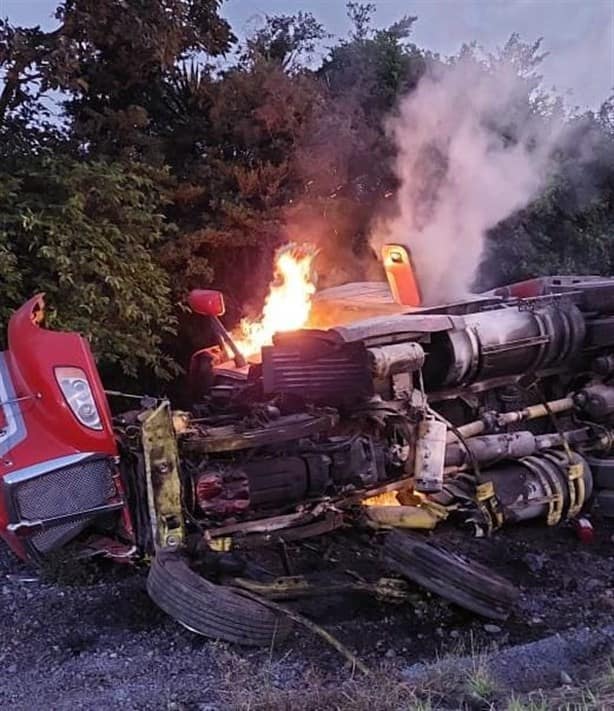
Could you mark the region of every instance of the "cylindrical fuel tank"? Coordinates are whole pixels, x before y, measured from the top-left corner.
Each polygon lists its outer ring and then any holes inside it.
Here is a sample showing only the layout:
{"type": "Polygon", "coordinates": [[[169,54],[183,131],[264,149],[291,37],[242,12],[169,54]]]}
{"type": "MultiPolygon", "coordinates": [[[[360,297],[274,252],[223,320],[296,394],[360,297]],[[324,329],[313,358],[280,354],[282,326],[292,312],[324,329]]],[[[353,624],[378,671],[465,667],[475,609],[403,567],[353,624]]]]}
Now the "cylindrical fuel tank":
{"type": "Polygon", "coordinates": [[[561,364],[574,357],[581,348],[585,335],[585,323],[583,315],[573,303],[547,305],[530,310],[507,308],[470,314],[464,317],[464,327],[441,334],[435,334],[426,360],[425,377],[430,387],[454,386],[500,376],[524,373],[561,364]]]}
{"type": "MultiPolygon", "coordinates": [[[[536,518],[548,518],[551,510],[549,501],[555,496],[559,496],[558,519],[548,523],[555,523],[568,517],[572,504],[570,496],[569,473],[570,462],[563,451],[551,451],[542,454],[526,457],[516,462],[510,461],[481,472],[480,483],[491,482],[501,507],[505,522],[523,521],[536,518]]],[[[588,500],[592,494],[593,480],[590,468],[586,460],[575,452],[570,463],[579,466],[581,470],[580,477],[583,483],[583,501],[588,500]]]]}

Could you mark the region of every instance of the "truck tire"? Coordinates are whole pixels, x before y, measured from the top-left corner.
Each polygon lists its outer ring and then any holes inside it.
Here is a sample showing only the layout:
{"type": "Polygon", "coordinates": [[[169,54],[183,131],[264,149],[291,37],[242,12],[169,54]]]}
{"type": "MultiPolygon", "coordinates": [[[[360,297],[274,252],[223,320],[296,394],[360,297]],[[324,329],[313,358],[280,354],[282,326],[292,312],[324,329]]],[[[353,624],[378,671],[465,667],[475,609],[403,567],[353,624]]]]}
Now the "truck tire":
{"type": "Polygon", "coordinates": [[[410,534],[393,531],[388,536],[384,544],[383,553],[384,562],[394,571],[434,593],[464,608],[487,618],[504,621],[509,615],[512,607],[518,596],[518,591],[509,581],[493,573],[479,563],[469,560],[410,534]]]}
{"type": "Polygon", "coordinates": [[[585,458],[590,467],[594,482],[595,489],[603,489],[614,490],[614,458],[609,457],[605,458],[590,456],[585,457],[585,458]]]}
{"type": "Polygon", "coordinates": [[[597,492],[595,499],[598,511],[601,515],[607,518],[614,518],[614,491],[606,489],[603,489],[597,492]]]}
{"type": "Polygon", "coordinates": [[[191,631],[218,640],[250,646],[268,646],[286,636],[291,626],[289,619],[275,613],[265,606],[201,577],[190,568],[185,557],[175,552],[158,552],[152,562],[147,581],[147,591],[152,600],[165,612],[191,631]]]}

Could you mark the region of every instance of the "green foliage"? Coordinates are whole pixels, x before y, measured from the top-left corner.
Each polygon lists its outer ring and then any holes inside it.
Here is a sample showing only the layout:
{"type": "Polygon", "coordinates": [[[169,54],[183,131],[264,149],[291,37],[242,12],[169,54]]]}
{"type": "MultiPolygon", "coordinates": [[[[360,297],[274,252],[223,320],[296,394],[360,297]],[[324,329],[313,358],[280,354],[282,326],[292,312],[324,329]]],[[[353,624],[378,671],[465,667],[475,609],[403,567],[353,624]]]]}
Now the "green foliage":
{"type": "Polygon", "coordinates": [[[220,0],[150,0],[144,4],[141,0],[125,0],[119,10],[116,3],[97,0],[65,0],[57,14],[62,23],[61,34],[63,44],[68,48],[63,87],[72,94],[66,106],[68,114],[72,119],[76,136],[86,141],[98,155],[128,155],[160,158],[156,151],[157,145],[148,131],[150,119],[150,96],[160,82],[172,74],[177,64],[191,53],[200,52],[216,55],[226,52],[234,38],[226,21],[218,16],[220,0]]]}
{"type": "Polygon", "coordinates": [[[155,182],[159,177],[146,170],[129,171],[119,164],[92,163],[45,157],[30,162],[9,175],[0,172],[0,235],[3,332],[10,312],[35,293],[47,293],[49,326],[78,331],[87,336],[102,366],[113,366],[127,375],[135,375],[140,368],[152,369],[159,377],[173,373],[173,363],[160,351],[163,337],[174,332],[175,322],[171,310],[169,280],[154,259],[153,252],[167,230],[160,209],[164,201],[155,182]]]}
{"type": "Polygon", "coordinates": [[[301,69],[305,61],[313,56],[318,42],[326,37],[323,27],[310,13],[299,12],[295,15],[286,15],[266,16],[265,25],[247,38],[245,49],[241,57],[243,63],[249,64],[253,62],[263,61],[277,64],[287,70],[294,70],[301,69]]]}
{"type": "MultiPolygon", "coordinates": [[[[47,291],[54,325],[85,331],[106,368],[132,375],[148,370],[167,375],[174,368],[169,353],[185,353],[186,332],[173,339],[175,306],[190,288],[213,286],[226,292],[230,321],[261,306],[276,246],[288,239],[316,241],[321,249],[322,285],[380,276],[367,239],[375,221],[391,211],[398,182],[394,171],[395,147],[385,128],[401,97],[414,90],[426,71],[445,71],[452,60],[443,60],[411,42],[415,17],[407,16],[383,30],[372,27],[374,4],[349,2],[350,36],[334,42],[321,60],[316,56],[328,34],[309,12],[271,16],[239,47],[233,59],[216,69],[210,58],[228,53],[236,39],[220,12],[221,0],[58,0],[57,25],[52,32],[0,23],[0,327],[14,307],[37,290],[47,291]],[[62,123],[49,114],[49,93],[60,90],[64,108],[62,123]]],[[[560,99],[540,91],[541,40],[526,43],[514,34],[497,54],[485,55],[469,42],[460,53],[487,72],[506,61],[522,79],[513,112],[488,118],[493,134],[511,143],[527,118],[546,124],[563,121],[569,134],[565,149],[552,158],[556,175],[536,202],[493,229],[477,285],[485,288],[515,279],[563,271],[612,273],[614,266],[612,210],[614,206],[614,103],[606,102],[600,112],[571,118],[563,116],[560,99]]]]}
{"type": "Polygon", "coordinates": [[[374,9],[372,5],[350,3],[348,13],[355,27],[349,40],[343,40],[331,49],[320,70],[334,97],[351,96],[372,123],[381,128],[386,113],[394,107],[400,95],[414,88],[425,69],[425,56],[416,46],[408,41],[417,17],[405,16],[388,28],[380,30],[372,30],[370,25],[371,15],[374,9]]]}
{"type": "Polygon", "coordinates": [[[0,65],[4,71],[4,87],[0,95],[0,126],[9,115],[20,116],[29,111],[45,112],[39,98],[51,89],[61,89],[67,97],[65,105],[74,139],[88,143],[88,151],[98,155],[160,158],[155,141],[148,131],[151,97],[158,85],[174,72],[178,62],[197,52],[219,55],[227,51],[234,39],[227,22],[218,15],[220,0],[124,0],[120,3],[110,0],[62,0],[56,12],[58,27],[51,32],[44,32],[39,28],[15,28],[0,20],[0,65]]]}
{"type": "Polygon", "coordinates": [[[567,135],[557,156],[554,176],[536,201],[492,230],[489,248],[480,271],[478,286],[488,288],[507,282],[548,274],[595,274],[610,275],[614,273],[614,224],[612,217],[614,206],[614,134],[608,120],[609,110],[606,102],[599,115],[588,113],[567,122],[567,135]]]}
{"type": "Polygon", "coordinates": [[[161,261],[171,273],[183,275],[175,283],[177,299],[183,296],[187,289],[210,284],[223,288],[229,295],[228,305],[231,318],[239,316],[246,301],[263,295],[271,273],[271,257],[276,247],[284,238],[284,211],[301,190],[303,178],[299,161],[299,149],[312,131],[315,117],[322,104],[320,89],[312,76],[306,73],[293,73],[278,61],[255,57],[253,62],[238,64],[217,80],[204,70],[199,72],[186,68],[164,87],[163,103],[165,108],[156,127],[164,138],[165,149],[179,180],[169,214],[178,227],[179,235],[161,248],[161,261]]]}
{"type": "Polygon", "coordinates": [[[63,0],[56,14],[58,27],[49,33],[37,28],[15,28],[5,21],[0,22],[0,68],[4,82],[0,97],[0,251],[2,255],[0,325],[4,333],[8,313],[36,291],[47,292],[51,326],[81,331],[90,339],[104,371],[113,376],[151,373],[164,378],[178,370],[165,345],[176,331],[176,321],[169,285],[171,277],[160,267],[158,249],[174,232],[165,213],[171,182],[160,147],[162,136],[150,131],[151,111],[156,109],[161,85],[177,75],[177,63],[199,51],[214,55],[226,52],[234,38],[227,23],[218,15],[219,0],[126,0],[120,4],[110,0],[63,0]],[[62,90],[66,111],[64,128],[48,114],[49,90],[62,90]]]}

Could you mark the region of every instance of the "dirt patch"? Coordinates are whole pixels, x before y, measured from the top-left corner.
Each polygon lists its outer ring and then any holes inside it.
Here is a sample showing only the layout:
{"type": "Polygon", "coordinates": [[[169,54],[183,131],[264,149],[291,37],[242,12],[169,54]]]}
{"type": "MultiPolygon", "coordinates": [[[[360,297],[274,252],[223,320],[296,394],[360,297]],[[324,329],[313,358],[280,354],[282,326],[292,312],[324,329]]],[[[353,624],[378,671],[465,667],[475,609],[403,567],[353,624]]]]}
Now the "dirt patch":
{"type": "MultiPolygon", "coordinates": [[[[195,636],[169,619],[152,604],[145,591],[145,570],[105,566],[78,583],[47,582],[3,547],[0,551],[0,638],[0,707],[86,709],[117,705],[123,708],[218,709],[241,705],[227,694],[243,668],[256,677],[262,672],[277,694],[297,694],[306,673],[316,674],[324,687],[346,688],[349,700],[357,689],[343,658],[302,629],[296,629],[287,641],[271,650],[232,649],[195,636]]],[[[571,529],[530,526],[506,529],[489,539],[474,539],[451,529],[434,535],[448,547],[469,554],[515,582],[522,591],[515,613],[504,623],[491,624],[418,590],[415,605],[392,606],[358,596],[340,596],[304,605],[303,610],[327,628],[375,670],[384,666],[386,678],[402,680],[402,672],[418,662],[427,662],[463,648],[489,651],[524,644],[579,628],[604,629],[611,623],[614,600],[614,549],[612,524],[595,520],[597,537],[593,545],[579,543],[571,529]]],[[[327,565],[344,568],[349,558],[364,573],[379,565],[376,553],[339,536],[326,539],[327,565]]],[[[299,570],[322,564],[322,548],[289,551],[299,570]]],[[[581,650],[562,670],[574,680],[583,663],[581,650]]],[[[395,690],[401,706],[410,707],[405,688],[395,690]]],[[[544,684],[558,683],[555,669],[550,676],[540,675],[544,684]]]]}

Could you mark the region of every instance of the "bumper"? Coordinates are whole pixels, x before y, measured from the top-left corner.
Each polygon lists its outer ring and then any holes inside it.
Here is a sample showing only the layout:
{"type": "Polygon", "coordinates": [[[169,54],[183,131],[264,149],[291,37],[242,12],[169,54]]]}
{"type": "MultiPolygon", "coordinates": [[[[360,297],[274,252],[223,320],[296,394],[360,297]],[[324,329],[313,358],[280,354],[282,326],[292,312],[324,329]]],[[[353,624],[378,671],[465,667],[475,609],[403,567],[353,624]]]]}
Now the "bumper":
{"type": "Polygon", "coordinates": [[[5,530],[0,532],[14,549],[25,550],[28,557],[39,559],[68,542],[99,517],[124,508],[124,503],[118,492],[116,482],[117,472],[114,459],[108,456],[90,453],[80,453],[51,460],[10,473],[2,481],[3,498],[8,514],[8,524],[5,530]]]}

